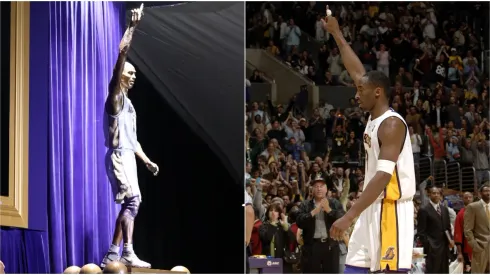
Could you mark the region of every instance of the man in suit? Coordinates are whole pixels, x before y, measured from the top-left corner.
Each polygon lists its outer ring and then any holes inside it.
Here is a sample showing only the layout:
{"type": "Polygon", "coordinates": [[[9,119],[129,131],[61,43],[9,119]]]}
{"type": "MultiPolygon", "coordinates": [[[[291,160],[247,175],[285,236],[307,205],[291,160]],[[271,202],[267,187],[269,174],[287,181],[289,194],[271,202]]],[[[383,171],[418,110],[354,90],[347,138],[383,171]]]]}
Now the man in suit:
{"type": "Polygon", "coordinates": [[[447,274],[449,273],[449,248],[454,246],[454,241],[446,235],[451,233],[451,228],[448,209],[441,202],[441,192],[439,188],[435,187],[431,187],[428,191],[430,201],[422,206],[419,210],[417,217],[417,233],[423,245],[426,256],[426,274],[434,274],[438,273],[447,274]]]}
{"type": "Polygon", "coordinates": [[[472,274],[489,273],[490,269],[490,244],[490,183],[487,182],[481,186],[480,191],[481,200],[471,203],[466,207],[464,217],[464,233],[468,243],[473,252],[471,264],[471,270],[472,274]]]}

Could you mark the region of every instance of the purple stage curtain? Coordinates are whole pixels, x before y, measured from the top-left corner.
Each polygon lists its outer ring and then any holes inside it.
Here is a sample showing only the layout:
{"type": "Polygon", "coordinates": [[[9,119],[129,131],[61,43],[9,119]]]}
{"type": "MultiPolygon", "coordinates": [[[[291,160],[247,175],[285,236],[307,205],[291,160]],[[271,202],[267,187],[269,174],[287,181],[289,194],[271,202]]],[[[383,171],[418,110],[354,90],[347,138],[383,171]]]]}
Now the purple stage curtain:
{"type": "Polygon", "coordinates": [[[2,228],[0,231],[0,237],[1,259],[5,266],[5,274],[39,274],[48,273],[49,271],[47,235],[45,231],[38,231],[25,229],[9,228],[2,228]]]}
{"type": "Polygon", "coordinates": [[[119,41],[122,37],[124,26],[124,4],[119,2],[93,1],[95,2],[50,2],[50,88],[49,111],[49,147],[48,220],[50,267],[50,273],[61,273],[67,266],[74,265],[81,266],[88,263],[100,263],[112,240],[115,219],[119,209],[115,205],[105,170],[104,160],[105,154],[103,126],[104,103],[108,92],[108,86],[117,57],[119,41]]]}

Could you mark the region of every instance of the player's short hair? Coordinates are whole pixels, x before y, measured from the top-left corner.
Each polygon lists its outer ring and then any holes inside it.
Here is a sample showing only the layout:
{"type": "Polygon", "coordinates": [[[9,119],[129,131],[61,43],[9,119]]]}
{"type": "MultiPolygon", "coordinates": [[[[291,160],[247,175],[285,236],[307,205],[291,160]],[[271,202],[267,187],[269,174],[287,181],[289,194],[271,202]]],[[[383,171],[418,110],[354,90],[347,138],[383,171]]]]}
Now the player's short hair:
{"type": "Polygon", "coordinates": [[[381,88],[383,89],[387,99],[391,99],[391,83],[389,77],[386,76],[383,72],[374,70],[366,73],[365,76],[367,80],[366,84],[381,88]]]}

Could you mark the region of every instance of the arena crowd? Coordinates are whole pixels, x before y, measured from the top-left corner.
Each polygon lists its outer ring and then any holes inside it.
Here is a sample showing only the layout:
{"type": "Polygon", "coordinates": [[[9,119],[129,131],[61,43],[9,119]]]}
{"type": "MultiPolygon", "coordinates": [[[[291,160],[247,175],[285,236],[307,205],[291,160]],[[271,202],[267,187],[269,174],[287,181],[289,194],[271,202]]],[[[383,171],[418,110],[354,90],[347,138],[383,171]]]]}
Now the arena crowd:
{"type": "MultiPolygon", "coordinates": [[[[488,49],[488,29],[481,28],[483,20],[474,16],[482,7],[474,4],[454,3],[450,10],[442,5],[420,2],[334,2],[330,7],[340,24],[344,34],[366,69],[382,71],[391,78],[393,86],[391,107],[405,118],[409,129],[417,175],[417,194],[414,199],[415,217],[414,247],[424,247],[425,259],[415,257],[411,273],[449,273],[450,263],[462,263],[464,273],[483,273],[489,264],[487,260],[473,259],[472,249],[489,250],[488,242],[480,245],[477,235],[481,233],[476,225],[490,222],[475,214],[474,205],[490,201],[489,173],[489,80],[482,52],[488,49]],[[458,177],[448,180],[448,173],[455,170],[458,177]],[[465,180],[461,173],[469,173],[465,180]]],[[[250,247],[252,255],[264,255],[284,259],[284,273],[342,273],[348,248],[349,231],[344,242],[329,243],[301,216],[310,209],[308,201],[315,196],[312,185],[319,180],[326,181],[330,206],[337,216],[344,214],[362,193],[364,181],[364,152],[362,134],[369,115],[363,112],[352,98],[343,109],[323,101],[308,112],[299,111],[294,97],[288,102],[248,102],[246,110],[247,122],[247,145],[246,188],[253,201],[256,219],[250,247]],[[318,242],[327,242],[336,252],[325,252],[328,257],[318,258],[313,251],[318,242]],[[334,269],[325,268],[337,265],[334,269]]],[[[324,15],[325,5],[314,2],[247,2],[247,47],[264,49],[295,70],[314,81],[315,85],[340,86],[355,86],[344,66],[334,40],[322,27],[320,20],[324,15]],[[314,42],[303,44],[305,35],[314,42]]],[[[257,71],[247,79],[252,83],[261,83],[266,72],[257,71]]]]}

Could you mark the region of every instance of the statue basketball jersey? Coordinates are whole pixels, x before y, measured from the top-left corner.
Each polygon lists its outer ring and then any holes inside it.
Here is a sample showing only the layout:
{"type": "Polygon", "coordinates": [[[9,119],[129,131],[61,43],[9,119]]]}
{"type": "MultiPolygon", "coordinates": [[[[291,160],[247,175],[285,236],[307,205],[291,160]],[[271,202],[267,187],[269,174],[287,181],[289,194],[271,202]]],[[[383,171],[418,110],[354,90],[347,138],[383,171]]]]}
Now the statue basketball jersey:
{"type": "Polygon", "coordinates": [[[125,95],[123,97],[123,103],[122,110],[116,115],[110,115],[105,112],[104,125],[104,129],[106,140],[106,145],[109,149],[116,150],[127,150],[135,152],[137,148],[136,113],[132,103],[130,99],[125,95]],[[110,131],[109,127],[113,127],[117,128],[113,131],[110,131]],[[115,147],[111,145],[115,143],[119,145],[115,147]],[[114,142],[114,139],[117,139],[117,142],[114,142]]]}

